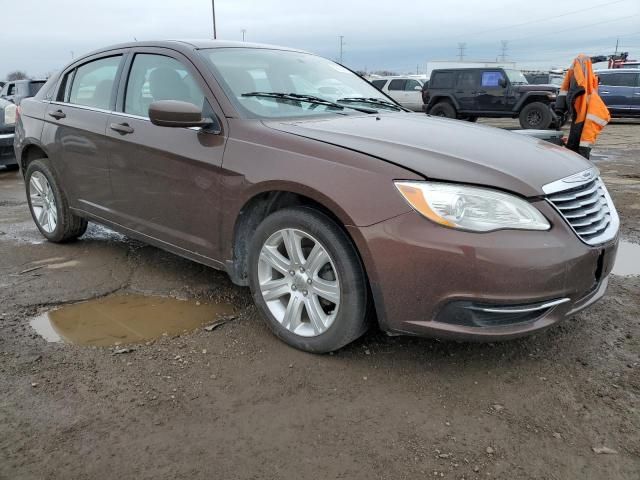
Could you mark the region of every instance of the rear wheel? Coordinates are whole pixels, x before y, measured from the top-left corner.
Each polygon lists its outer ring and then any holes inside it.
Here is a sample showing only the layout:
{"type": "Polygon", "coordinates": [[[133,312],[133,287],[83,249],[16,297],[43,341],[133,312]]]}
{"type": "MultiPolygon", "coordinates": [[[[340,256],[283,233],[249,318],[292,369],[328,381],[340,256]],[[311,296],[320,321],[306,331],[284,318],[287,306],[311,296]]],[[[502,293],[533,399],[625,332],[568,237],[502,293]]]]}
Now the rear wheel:
{"type": "Polygon", "coordinates": [[[60,243],[75,239],[83,234],[86,230],[88,225],[86,220],[72,213],[69,208],[67,199],[48,164],[46,159],[39,159],[31,162],[26,171],[25,182],[29,207],[35,223],[40,232],[50,241],[60,243]]]}
{"type": "Polygon", "coordinates": [[[313,209],[301,207],[279,210],[268,217],[258,226],[252,240],[249,256],[249,279],[254,301],[262,312],[269,326],[278,337],[293,347],[310,352],[321,353],[336,350],[356,339],[366,331],[367,289],[364,271],[359,258],[350,240],[341,228],[327,216],[313,209]]]}
{"type": "Polygon", "coordinates": [[[446,102],[439,102],[430,109],[430,115],[444,117],[454,119],[456,118],[456,111],[454,107],[450,103],[446,102]]]}
{"type": "Polygon", "coordinates": [[[548,129],[553,121],[549,105],[541,102],[532,102],[525,106],[520,112],[519,119],[521,127],[525,129],[548,129]]]}

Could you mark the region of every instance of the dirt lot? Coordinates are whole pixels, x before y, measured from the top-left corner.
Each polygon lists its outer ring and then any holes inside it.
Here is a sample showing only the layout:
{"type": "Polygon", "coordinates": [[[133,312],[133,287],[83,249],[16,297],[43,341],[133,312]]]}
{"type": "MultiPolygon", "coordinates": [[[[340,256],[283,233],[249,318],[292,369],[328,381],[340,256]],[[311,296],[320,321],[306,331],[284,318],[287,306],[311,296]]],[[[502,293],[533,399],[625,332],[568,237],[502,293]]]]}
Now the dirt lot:
{"type": "MultiPolygon", "coordinates": [[[[606,297],[593,308],[547,332],[526,339],[499,344],[457,344],[424,339],[388,337],[375,330],[337,354],[320,356],[301,353],[277,341],[262,323],[246,290],[233,286],[225,275],[92,225],[82,240],[65,246],[45,243],[30,219],[19,174],[0,171],[0,479],[173,479],[216,478],[253,479],[287,478],[400,479],[428,478],[579,479],[637,479],[640,475],[640,277],[613,277],[606,297]],[[136,345],[134,351],[114,356],[114,350],[45,342],[29,325],[29,318],[54,305],[106,295],[112,292],[132,292],[231,303],[238,313],[237,319],[211,332],[200,328],[191,333],[136,345]],[[592,448],[608,447],[616,453],[598,454],[592,448]]],[[[605,130],[595,157],[621,214],[623,238],[640,243],[640,122],[616,122],[605,130]]]]}

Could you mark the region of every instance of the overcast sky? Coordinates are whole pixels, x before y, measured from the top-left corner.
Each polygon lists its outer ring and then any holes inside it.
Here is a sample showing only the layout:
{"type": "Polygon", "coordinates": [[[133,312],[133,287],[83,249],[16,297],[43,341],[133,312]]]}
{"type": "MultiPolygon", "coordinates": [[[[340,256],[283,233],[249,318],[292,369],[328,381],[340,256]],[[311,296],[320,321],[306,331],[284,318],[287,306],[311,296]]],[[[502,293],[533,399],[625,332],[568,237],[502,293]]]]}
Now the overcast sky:
{"type": "MultiPolygon", "coordinates": [[[[447,0],[443,1],[299,0],[216,0],[218,39],[241,40],[245,28],[247,41],[277,44],[304,49],[334,59],[339,55],[339,36],[344,35],[344,63],[354,69],[389,69],[404,73],[424,69],[428,60],[454,60],[458,58],[458,43],[466,42],[465,59],[495,60],[501,53],[501,40],[508,41],[507,60],[514,61],[521,67],[537,67],[566,66],[577,53],[612,54],[618,37],[621,50],[631,52],[633,58],[640,59],[640,0],[550,0],[520,1],[492,0],[475,1],[447,0]]],[[[73,57],[110,44],[134,40],[212,37],[211,0],[114,0],[97,2],[90,0],[19,0],[10,2],[12,8],[3,8],[0,30],[0,78],[4,79],[9,71],[20,69],[35,77],[63,67],[73,57]]]]}

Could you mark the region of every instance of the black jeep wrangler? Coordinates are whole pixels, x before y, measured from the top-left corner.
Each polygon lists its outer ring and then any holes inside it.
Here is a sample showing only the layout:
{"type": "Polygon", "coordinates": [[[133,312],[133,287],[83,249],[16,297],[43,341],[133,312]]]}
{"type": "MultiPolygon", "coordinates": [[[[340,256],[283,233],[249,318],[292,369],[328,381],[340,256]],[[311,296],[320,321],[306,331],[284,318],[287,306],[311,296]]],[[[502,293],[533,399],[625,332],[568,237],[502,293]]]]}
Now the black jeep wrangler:
{"type": "Polygon", "coordinates": [[[428,87],[423,90],[424,111],[430,115],[476,121],[478,117],[488,117],[497,118],[502,117],[519,118],[520,124],[524,129],[545,129],[559,127],[562,122],[552,110],[559,88],[554,85],[529,85],[521,71],[499,68],[460,68],[434,70],[431,75],[428,87]]]}

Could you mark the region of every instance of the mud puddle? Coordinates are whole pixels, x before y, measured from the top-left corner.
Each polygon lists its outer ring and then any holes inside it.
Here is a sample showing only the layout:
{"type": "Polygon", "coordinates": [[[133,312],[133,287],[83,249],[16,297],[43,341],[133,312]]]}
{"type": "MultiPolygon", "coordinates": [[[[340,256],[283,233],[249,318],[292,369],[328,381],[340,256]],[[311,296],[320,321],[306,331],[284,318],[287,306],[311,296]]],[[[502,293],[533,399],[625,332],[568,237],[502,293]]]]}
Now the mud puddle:
{"type": "Polygon", "coordinates": [[[114,295],[79,303],[66,305],[47,312],[31,320],[30,325],[44,338],[50,342],[59,342],[95,346],[107,346],[137,343],[167,335],[172,336],[191,331],[201,326],[233,313],[234,309],[230,304],[207,304],[194,301],[186,301],[173,298],[133,295],[114,295]]]}
{"type": "Polygon", "coordinates": [[[614,275],[625,276],[631,276],[640,275],[640,244],[637,244],[622,240],[619,244],[615,263],[612,272],[614,275]]]}

